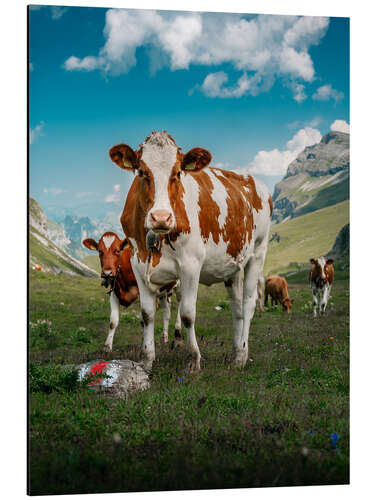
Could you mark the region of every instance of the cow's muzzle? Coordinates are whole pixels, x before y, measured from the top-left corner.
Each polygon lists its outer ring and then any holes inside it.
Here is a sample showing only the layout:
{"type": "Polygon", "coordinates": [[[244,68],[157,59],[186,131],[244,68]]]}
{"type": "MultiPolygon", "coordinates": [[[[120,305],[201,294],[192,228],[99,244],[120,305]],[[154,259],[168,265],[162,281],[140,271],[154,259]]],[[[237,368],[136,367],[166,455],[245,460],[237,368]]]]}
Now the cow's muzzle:
{"type": "Polygon", "coordinates": [[[173,218],[172,213],[166,210],[156,210],[150,213],[150,228],[153,232],[161,234],[165,234],[171,231],[173,223],[173,218]]]}

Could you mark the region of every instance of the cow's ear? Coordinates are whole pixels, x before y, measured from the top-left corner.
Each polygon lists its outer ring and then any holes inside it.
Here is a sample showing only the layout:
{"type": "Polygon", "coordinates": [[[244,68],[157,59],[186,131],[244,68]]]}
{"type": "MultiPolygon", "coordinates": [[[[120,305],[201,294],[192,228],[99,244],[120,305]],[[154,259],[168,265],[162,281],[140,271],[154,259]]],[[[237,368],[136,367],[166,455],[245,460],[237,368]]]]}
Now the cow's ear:
{"type": "Polygon", "coordinates": [[[119,144],[112,147],[109,151],[109,155],[112,161],[117,164],[120,168],[129,170],[133,170],[138,168],[138,161],[136,152],[129,146],[125,144],[119,144]]]}
{"type": "Polygon", "coordinates": [[[186,171],[197,171],[207,166],[211,162],[212,156],[210,152],[204,149],[200,148],[194,148],[184,155],[181,165],[181,168],[186,171]]]}
{"type": "Polygon", "coordinates": [[[311,258],[310,261],[310,262],[312,265],[316,265],[317,263],[316,259],[311,258]]]}
{"type": "Polygon", "coordinates": [[[124,238],[121,242],[120,246],[120,250],[122,250],[126,249],[130,247],[129,242],[127,239],[128,238],[124,238]]]}
{"type": "Polygon", "coordinates": [[[327,265],[332,265],[334,261],[334,259],[328,259],[326,262],[327,265]]]}
{"type": "Polygon", "coordinates": [[[84,240],[83,239],[82,244],[90,250],[93,250],[98,251],[98,244],[95,240],[91,238],[88,238],[84,240]]]}

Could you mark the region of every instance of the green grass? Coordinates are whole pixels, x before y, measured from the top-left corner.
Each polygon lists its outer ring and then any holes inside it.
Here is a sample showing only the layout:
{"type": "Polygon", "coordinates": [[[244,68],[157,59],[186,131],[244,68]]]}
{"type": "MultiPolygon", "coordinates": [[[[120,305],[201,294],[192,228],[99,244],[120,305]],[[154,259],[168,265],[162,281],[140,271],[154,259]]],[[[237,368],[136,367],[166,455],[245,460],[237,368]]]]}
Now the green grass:
{"type": "MultiPolygon", "coordinates": [[[[30,275],[30,358],[32,375],[29,411],[30,433],[30,488],[32,494],[49,494],[297,485],[349,483],[349,379],[349,323],[348,312],[349,292],[347,279],[335,282],[326,316],[312,320],[311,292],[304,283],[291,283],[289,292],[295,300],[292,314],[281,313],[280,307],[269,308],[263,315],[256,313],[252,325],[249,344],[250,360],[244,370],[233,370],[229,365],[232,337],[232,329],[228,298],[223,285],[200,288],[197,309],[196,332],[203,359],[201,372],[192,376],[187,373],[188,354],[184,348],[173,350],[161,343],[161,311],[157,312],[156,332],[157,358],[152,371],[151,388],[121,401],[97,394],[76,383],[74,376],[59,367],[98,358],[139,360],[142,330],[139,320],[139,305],[123,309],[111,357],[100,352],[107,334],[109,319],[108,298],[98,279],[48,275],[32,271],[30,275]],[[331,433],[340,434],[338,452],[332,447],[331,433]],[[224,308],[216,312],[216,305],[224,308]]],[[[176,312],[174,300],[170,333],[176,312]]]]}
{"type": "Polygon", "coordinates": [[[287,221],[280,224],[276,224],[271,227],[271,234],[277,232],[281,238],[280,243],[270,242],[265,265],[265,274],[281,272],[297,269],[299,264],[306,265],[311,257],[315,258],[325,254],[330,251],[339,232],[342,227],[349,222],[349,200],[343,202],[287,221]]]}

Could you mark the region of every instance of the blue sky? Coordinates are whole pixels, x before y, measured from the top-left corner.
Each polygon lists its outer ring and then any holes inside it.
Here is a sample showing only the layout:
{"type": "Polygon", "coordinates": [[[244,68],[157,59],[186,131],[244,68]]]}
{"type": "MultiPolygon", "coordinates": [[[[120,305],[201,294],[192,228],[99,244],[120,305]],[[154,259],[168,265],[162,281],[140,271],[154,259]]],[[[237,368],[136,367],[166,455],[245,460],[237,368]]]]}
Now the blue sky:
{"type": "Polygon", "coordinates": [[[110,162],[107,151],[115,143],[124,142],[136,148],[152,130],[167,130],[184,151],[199,145],[211,151],[214,165],[251,173],[263,179],[272,191],[275,182],[282,178],[288,165],[305,146],[315,143],[331,129],[348,130],[349,118],[349,19],[332,18],[242,15],[68,7],[37,7],[29,10],[30,114],[30,193],[52,217],[66,213],[101,217],[111,211],[120,211],[133,177],[110,162]]]}

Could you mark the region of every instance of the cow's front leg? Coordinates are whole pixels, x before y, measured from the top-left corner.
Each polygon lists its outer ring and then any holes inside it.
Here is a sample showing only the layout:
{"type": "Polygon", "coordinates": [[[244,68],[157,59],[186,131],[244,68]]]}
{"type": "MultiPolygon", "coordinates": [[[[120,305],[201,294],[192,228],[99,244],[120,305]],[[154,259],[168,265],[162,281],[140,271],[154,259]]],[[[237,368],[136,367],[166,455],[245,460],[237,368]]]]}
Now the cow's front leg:
{"type": "Polygon", "coordinates": [[[324,290],[323,295],[320,306],[320,311],[322,315],[325,313],[326,308],[330,294],[331,287],[328,285],[327,284],[324,290]]]}
{"type": "Polygon", "coordinates": [[[313,316],[316,317],[317,315],[318,301],[318,297],[319,293],[317,289],[313,288],[312,290],[313,296],[313,316]]]}
{"type": "Polygon", "coordinates": [[[143,338],[141,350],[144,367],[149,370],[152,368],[152,364],[155,359],[154,327],[155,310],[156,298],[156,294],[150,291],[139,274],[135,266],[134,266],[133,270],[136,277],[138,286],[141,306],[141,311],[143,323],[143,338]]]}
{"type": "Polygon", "coordinates": [[[167,293],[165,293],[160,299],[162,303],[163,313],[163,321],[162,342],[167,344],[168,340],[168,331],[171,312],[171,300],[167,293]]]}
{"type": "Polygon", "coordinates": [[[191,354],[192,359],[188,366],[188,371],[195,372],[200,370],[200,363],[201,357],[198,345],[196,340],[195,329],[196,305],[199,281],[200,269],[198,269],[193,274],[191,267],[189,270],[189,274],[182,272],[181,279],[181,298],[180,309],[181,319],[186,329],[187,339],[187,346],[191,354]]]}
{"type": "Polygon", "coordinates": [[[119,309],[120,305],[117,297],[114,292],[111,292],[110,297],[110,308],[111,306],[110,323],[109,332],[106,340],[104,346],[104,350],[110,352],[112,351],[113,341],[114,335],[119,322],[119,309]]]}

